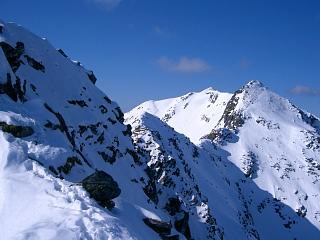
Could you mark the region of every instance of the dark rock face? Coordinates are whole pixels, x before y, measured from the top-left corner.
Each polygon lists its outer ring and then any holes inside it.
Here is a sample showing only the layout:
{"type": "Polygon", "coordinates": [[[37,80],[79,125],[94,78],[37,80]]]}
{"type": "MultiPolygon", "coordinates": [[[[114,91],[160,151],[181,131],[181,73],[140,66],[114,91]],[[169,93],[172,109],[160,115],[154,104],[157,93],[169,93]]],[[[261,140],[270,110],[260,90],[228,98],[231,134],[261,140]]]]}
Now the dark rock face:
{"type": "Polygon", "coordinates": [[[26,90],[26,82],[25,80],[22,87],[22,85],[20,80],[17,76],[16,79],[16,81],[13,85],[12,81],[11,76],[8,72],[7,76],[7,80],[6,83],[2,84],[0,82],[0,94],[5,94],[10,97],[13,101],[17,102],[19,99],[21,102],[25,102],[26,100],[24,94],[25,96],[26,90]]]}
{"type": "Polygon", "coordinates": [[[90,81],[94,84],[96,83],[97,79],[92,71],[89,71],[87,74],[90,81]]]}
{"type": "Polygon", "coordinates": [[[121,107],[116,107],[114,110],[116,111],[113,111],[117,120],[122,123],[124,122],[124,115],[121,109],[119,108],[121,107]]]}
{"type": "Polygon", "coordinates": [[[236,129],[244,124],[244,120],[240,113],[236,112],[235,109],[237,105],[239,100],[239,96],[238,95],[244,90],[237,90],[231,98],[227,105],[223,114],[222,117],[219,122],[222,120],[224,121],[224,127],[232,130],[236,129]]]}
{"type": "Polygon", "coordinates": [[[82,185],[84,188],[90,195],[93,198],[101,205],[110,209],[115,206],[114,205],[114,204],[111,200],[119,196],[121,192],[121,190],[118,185],[118,184],[110,175],[103,171],[96,171],[96,172],[89,176],[84,179],[83,178],[82,185]]]}
{"type": "Polygon", "coordinates": [[[296,107],[298,109],[299,113],[301,116],[302,120],[311,126],[316,129],[317,133],[320,134],[320,123],[319,119],[318,119],[312,115],[310,113],[309,115],[304,112],[296,107]]]}
{"type": "Polygon", "coordinates": [[[148,196],[150,200],[156,204],[158,204],[159,199],[158,197],[156,184],[155,171],[153,170],[149,167],[148,166],[145,170],[146,173],[149,178],[148,182],[144,188],[143,189],[143,190],[147,197],[148,196]]]}
{"type": "Polygon", "coordinates": [[[220,128],[218,129],[213,129],[209,134],[202,137],[202,139],[208,139],[215,142],[220,144],[223,145],[227,143],[236,143],[239,139],[239,138],[233,131],[226,128],[220,128]]]}
{"type": "Polygon", "coordinates": [[[42,64],[31,57],[27,55],[24,55],[25,59],[26,58],[29,65],[36,70],[38,70],[44,73],[45,72],[45,68],[42,64]]]}
{"type": "Polygon", "coordinates": [[[160,236],[162,240],[179,240],[179,238],[180,240],[179,235],[173,235],[169,236],[165,235],[162,235],[160,236]]]}
{"type": "Polygon", "coordinates": [[[20,60],[20,56],[24,53],[25,49],[24,44],[21,42],[17,42],[15,48],[8,44],[4,42],[0,42],[0,46],[2,49],[13,71],[15,73],[20,66],[22,62],[22,64],[24,63],[20,60]]]}
{"type": "Polygon", "coordinates": [[[176,197],[172,198],[169,198],[167,203],[166,204],[165,208],[171,216],[173,216],[177,213],[180,212],[181,208],[181,204],[180,200],[176,197]]]}
{"type": "Polygon", "coordinates": [[[68,157],[66,163],[64,165],[57,168],[60,173],[62,172],[66,174],[68,174],[71,170],[76,164],[81,165],[82,165],[82,163],[80,159],[74,156],[72,157],[68,157]]]}
{"type": "Polygon", "coordinates": [[[143,220],[145,224],[155,231],[156,232],[161,235],[170,235],[172,226],[170,223],[165,222],[154,219],[148,218],[144,218],[143,220]]]}
{"type": "Polygon", "coordinates": [[[68,58],[67,54],[61,49],[56,50],[63,56],[67,58],[68,58]]]}
{"type": "Polygon", "coordinates": [[[83,108],[84,107],[88,107],[87,103],[83,100],[69,100],[68,103],[73,105],[77,105],[83,108]]]}
{"type": "Polygon", "coordinates": [[[191,233],[188,221],[189,221],[189,213],[185,212],[184,211],[183,216],[181,219],[177,220],[174,223],[174,227],[175,225],[176,230],[183,234],[186,238],[187,240],[191,239],[191,233]]]}
{"type": "Polygon", "coordinates": [[[30,136],[34,133],[34,131],[31,127],[27,126],[17,126],[8,124],[4,122],[0,122],[0,127],[3,132],[9,133],[13,135],[13,136],[18,138],[22,138],[30,136]]]}
{"type": "Polygon", "coordinates": [[[304,217],[307,215],[307,208],[304,206],[299,207],[296,211],[296,213],[299,215],[297,216],[304,217]]]}

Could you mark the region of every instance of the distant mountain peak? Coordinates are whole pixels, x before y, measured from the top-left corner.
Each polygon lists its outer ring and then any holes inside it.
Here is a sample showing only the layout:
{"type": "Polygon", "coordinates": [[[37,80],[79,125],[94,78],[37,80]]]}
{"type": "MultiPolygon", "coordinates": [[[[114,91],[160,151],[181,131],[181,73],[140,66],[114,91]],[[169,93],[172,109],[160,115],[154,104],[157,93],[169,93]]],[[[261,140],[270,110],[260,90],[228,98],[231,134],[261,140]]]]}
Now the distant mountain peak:
{"type": "MultiPolygon", "coordinates": [[[[273,239],[278,239],[282,235],[284,239],[294,238],[300,235],[305,220],[310,221],[310,228],[313,233],[308,232],[311,239],[319,233],[320,223],[320,214],[317,207],[319,200],[320,165],[319,161],[320,151],[319,120],[315,117],[306,113],[294,106],[286,99],[271,91],[259,81],[251,81],[232,94],[221,93],[210,88],[180,97],[158,101],[144,103],[125,115],[129,117],[141,114],[137,109],[143,110],[160,118],[166,125],[158,121],[151,121],[155,124],[142,124],[144,132],[140,131],[140,126],[138,122],[134,122],[139,137],[134,139],[137,144],[152,146],[149,150],[152,155],[161,148],[161,152],[168,151],[169,155],[174,153],[170,147],[163,147],[165,137],[169,138],[180,155],[182,160],[186,159],[188,149],[192,144],[180,151],[184,141],[188,145],[187,141],[182,139],[184,134],[194,143],[202,149],[193,156],[200,156],[199,161],[195,160],[200,165],[206,162],[202,150],[214,155],[214,161],[217,166],[221,163],[225,171],[227,182],[231,186],[230,179],[237,179],[235,184],[246,209],[244,214],[239,213],[240,220],[248,237],[233,237],[239,239],[270,239],[270,229],[266,235],[264,223],[266,217],[271,219],[273,239]],[[259,190],[271,195],[262,197],[263,194],[249,190],[252,183],[257,185],[259,190]],[[181,134],[171,138],[166,124],[181,134]],[[233,163],[242,174],[231,171],[233,163]],[[153,142],[149,142],[149,136],[154,134],[153,142]],[[261,227],[259,222],[259,218],[263,219],[261,227]],[[276,213],[273,217],[265,215],[276,213]]],[[[154,163],[160,162],[163,158],[159,158],[154,163]]],[[[205,171],[203,169],[200,173],[201,177],[205,171]]],[[[216,221],[219,225],[219,216],[216,221]]],[[[228,231],[225,231],[227,240],[228,231]]]]}
{"type": "Polygon", "coordinates": [[[250,81],[246,84],[245,84],[244,88],[261,88],[265,87],[263,83],[261,81],[257,80],[252,80],[250,81]]]}

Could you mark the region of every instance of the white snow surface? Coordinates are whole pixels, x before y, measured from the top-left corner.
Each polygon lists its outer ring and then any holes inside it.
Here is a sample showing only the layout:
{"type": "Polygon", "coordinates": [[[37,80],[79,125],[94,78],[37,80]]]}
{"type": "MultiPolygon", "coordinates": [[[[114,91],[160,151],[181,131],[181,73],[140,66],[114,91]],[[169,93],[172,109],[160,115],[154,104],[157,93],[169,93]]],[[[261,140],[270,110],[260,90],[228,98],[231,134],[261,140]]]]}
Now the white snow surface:
{"type": "Polygon", "coordinates": [[[0,130],[0,239],[8,240],[113,239],[162,239],[159,235],[143,222],[145,217],[171,223],[171,234],[182,239],[305,239],[320,240],[320,184],[320,123],[318,118],[297,108],[256,81],[252,81],[234,94],[222,93],[210,88],[198,93],[190,93],[181,97],[159,101],[149,101],[135,108],[124,116],[117,104],[109,99],[94,84],[90,78],[92,73],[54,48],[47,40],[37,37],[17,24],[0,22],[0,130]],[[115,207],[111,210],[105,209],[95,202],[81,186],[80,181],[97,170],[104,171],[112,176],[122,190],[120,196],[114,199],[115,207]],[[187,216],[191,237],[173,225],[182,216],[187,216]],[[15,136],[10,126],[20,127],[34,130],[25,136],[15,136]],[[168,201],[173,198],[178,199],[181,206],[172,213],[166,208],[168,201]],[[129,128],[123,123],[125,117],[125,123],[132,125],[132,137],[129,128]],[[70,161],[70,157],[76,158],[77,162],[70,161]],[[9,55],[12,48],[15,54],[9,55]],[[23,42],[23,51],[19,52],[23,42]]]}
{"type": "MultiPolygon", "coordinates": [[[[147,112],[160,118],[174,129],[187,137],[202,150],[213,156],[217,165],[215,169],[209,170],[212,174],[209,181],[218,182],[219,177],[214,172],[218,170],[223,178],[239,186],[242,192],[236,201],[232,196],[233,189],[229,189],[218,202],[223,200],[235,207],[222,207],[224,211],[229,216],[233,215],[232,210],[241,211],[241,205],[248,206],[247,211],[251,216],[246,220],[249,226],[246,238],[251,239],[315,239],[320,239],[320,204],[320,122],[318,118],[299,109],[288,101],[271,91],[258,81],[252,81],[233,94],[224,94],[219,104],[207,107],[211,105],[208,95],[213,92],[210,88],[198,93],[190,93],[181,97],[158,101],[148,101],[138,106],[125,115],[127,122],[136,125],[138,116],[144,116],[147,112]],[[209,122],[202,121],[202,115],[208,116],[209,122]],[[276,212],[279,216],[272,216],[271,211],[276,212]],[[259,234],[259,238],[255,236],[254,231],[259,234]],[[311,230],[307,230],[305,226],[309,226],[311,230]]],[[[225,219],[217,213],[220,209],[215,204],[210,205],[219,227],[224,230],[226,239],[246,239],[239,234],[230,235],[236,228],[231,221],[225,219]]],[[[210,200],[219,198],[215,188],[203,192],[210,200]]],[[[201,183],[204,172],[211,167],[205,166],[195,178],[201,183]]],[[[161,128],[149,125],[148,130],[153,132],[161,128]]],[[[226,189],[223,184],[219,183],[217,188],[226,189]]],[[[216,103],[222,94],[214,91],[218,97],[216,103]]],[[[242,222],[240,216],[238,224],[242,222]]],[[[196,175],[194,167],[192,172],[196,175]]],[[[200,157],[204,162],[205,157],[200,157]]],[[[188,151],[183,148],[182,152],[188,151]]]]}
{"type": "Polygon", "coordinates": [[[135,168],[132,157],[127,153],[127,149],[133,149],[130,137],[123,132],[128,128],[121,122],[121,112],[116,103],[109,100],[88,78],[88,71],[78,64],[63,56],[46,40],[41,39],[20,26],[13,23],[0,22],[4,29],[0,36],[0,44],[6,43],[15,49],[17,41],[24,43],[24,53],[19,57],[20,65],[14,72],[0,46],[0,80],[1,88],[7,84],[10,77],[12,84],[16,84],[19,77],[24,99],[13,100],[3,89],[0,96],[0,123],[18,126],[30,126],[34,132],[31,136],[16,138],[9,133],[0,130],[0,218],[1,240],[19,239],[37,240],[56,239],[159,239],[158,235],[143,223],[143,217],[152,216],[165,221],[166,215],[149,202],[140,185],[133,183],[131,179],[145,176],[144,171],[135,168]],[[116,205],[112,211],[100,207],[78,183],[97,169],[107,172],[118,182],[122,194],[114,200],[116,205]],[[28,62],[26,55],[44,66],[44,70],[38,70],[28,62]],[[66,168],[68,157],[77,157],[80,162],[66,168]],[[102,158],[101,152],[111,158],[114,153],[113,164],[102,158]],[[63,121],[67,130],[62,128],[63,121]]]}
{"type": "Polygon", "coordinates": [[[189,137],[193,142],[198,143],[201,137],[209,133],[218,122],[224,110],[227,103],[233,94],[219,92],[210,87],[200,92],[191,92],[180,97],[167,99],[156,101],[151,100],[143,103],[127,113],[127,118],[133,117],[144,112],[147,112],[158,117],[163,121],[167,123],[174,128],[177,132],[182,133],[189,137]]]}

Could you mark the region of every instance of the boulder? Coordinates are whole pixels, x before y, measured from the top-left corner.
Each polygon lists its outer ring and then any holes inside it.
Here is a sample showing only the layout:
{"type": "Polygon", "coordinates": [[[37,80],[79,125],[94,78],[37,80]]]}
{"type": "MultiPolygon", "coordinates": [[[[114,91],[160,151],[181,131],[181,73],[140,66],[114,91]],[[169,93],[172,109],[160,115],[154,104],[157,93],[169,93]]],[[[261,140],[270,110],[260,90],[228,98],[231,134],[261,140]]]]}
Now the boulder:
{"type": "Polygon", "coordinates": [[[82,181],[82,185],[85,190],[89,193],[92,198],[96,200],[99,204],[110,209],[114,207],[114,203],[111,200],[119,196],[121,192],[121,190],[119,187],[117,182],[110,175],[103,171],[96,171],[96,172],[90,175],[84,179],[82,181]]]}
{"type": "Polygon", "coordinates": [[[161,239],[164,240],[179,240],[179,238],[180,240],[179,235],[169,235],[171,236],[164,235],[160,235],[161,239]]]}
{"type": "Polygon", "coordinates": [[[34,131],[31,127],[27,126],[21,126],[11,125],[4,122],[0,122],[0,129],[4,132],[9,133],[15,137],[20,138],[31,136],[34,132],[34,131]]]}
{"type": "Polygon", "coordinates": [[[176,197],[171,197],[170,199],[169,197],[167,204],[166,202],[165,208],[171,216],[174,216],[176,213],[180,212],[181,207],[181,203],[179,199],[176,197]]]}
{"type": "Polygon", "coordinates": [[[145,218],[144,217],[143,222],[153,230],[159,234],[162,235],[169,235],[171,234],[171,230],[172,226],[171,223],[169,223],[162,221],[150,218],[145,218]]]}

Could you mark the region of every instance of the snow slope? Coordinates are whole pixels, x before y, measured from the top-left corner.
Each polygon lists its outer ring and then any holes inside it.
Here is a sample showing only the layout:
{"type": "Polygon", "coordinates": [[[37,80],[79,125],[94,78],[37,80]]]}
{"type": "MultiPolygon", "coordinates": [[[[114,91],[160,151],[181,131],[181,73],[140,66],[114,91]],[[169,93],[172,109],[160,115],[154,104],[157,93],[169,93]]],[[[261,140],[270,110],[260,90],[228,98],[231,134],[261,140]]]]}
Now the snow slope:
{"type": "Polygon", "coordinates": [[[268,90],[260,82],[251,82],[233,94],[221,93],[210,88],[198,93],[191,93],[179,98],[147,102],[124,115],[119,107],[95,86],[96,79],[92,71],[86,70],[79,62],[71,60],[62,50],[56,50],[47,40],[37,37],[17,24],[0,22],[0,219],[1,239],[142,239],[312,239],[319,239],[319,146],[320,121],[315,117],[302,111],[284,99],[268,90]],[[115,207],[98,202],[86,191],[82,180],[99,170],[109,174],[121,190],[120,195],[112,199],[115,207]]]}
{"type": "Polygon", "coordinates": [[[0,219],[1,239],[154,239],[158,239],[159,235],[143,223],[143,218],[149,217],[166,220],[166,214],[155,206],[143,192],[142,186],[131,181],[133,178],[147,177],[144,171],[136,166],[133,157],[128,153],[133,151],[129,127],[123,124],[123,115],[119,107],[106,96],[94,85],[95,79],[93,73],[87,70],[80,64],[69,59],[64,53],[53,48],[47,40],[39,38],[16,24],[0,22],[0,154],[0,219]],[[79,182],[97,170],[103,171],[111,175],[121,188],[121,195],[115,199],[115,208],[110,211],[99,206],[84,190],[79,182]]]}
{"type": "MultiPolygon", "coordinates": [[[[299,216],[294,210],[265,190],[260,188],[257,183],[247,176],[234,164],[227,159],[229,153],[217,146],[212,147],[211,142],[205,141],[201,147],[195,145],[185,136],[176,132],[170,127],[155,116],[145,112],[141,115],[134,118],[130,116],[127,121],[132,125],[133,139],[145,157],[143,159],[154,172],[153,174],[158,192],[158,206],[165,208],[169,198],[179,198],[184,211],[189,212],[189,223],[192,237],[198,239],[315,239],[319,236],[319,230],[305,218],[299,216]]],[[[181,210],[172,215],[172,221],[181,218],[181,210]]]]}
{"type": "Polygon", "coordinates": [[[158,117],[163,121],[167,123],[174,128],[177,132],[182,133],[189,137],[193,142],[197,143],[201,137],[211,132],[213,126],[217,124],[232,94],[218,92],[211,87],[200,92],[191,92],[180,97],[156,101],[151,100],[143,103],[132,110],[128,115],[132,115],[133,117],[138,114],[145,112],[152,114],[158,117]],[[197,132],[193,130],[197,128],[197,132]]]}
{"type": "MultiPolygon", "coordinates": [[[[238,210],[243,206],[247,209],[244,214],[240,213],[238,223],[242,224],[248,239],[316,239],[320,237],[319,206],[320,142],[320,123],[318,118],[302,111],[285,99],[272,92],[257,81],[252,81],[233,94],[225,94],[227,97],[224,104],[203,110],[208,103],[207,93],[211,91],[207,89],[201,92],[186,94],[190,99],[185,109],[184,97],[158,101],[148,101],[135,108],[125,115],[128,122],[132,122],[136,116],[144,116],[146,112],[158,116],[173,128],[191,139],[201,151],[205,151],[215,159],[216,169],[211,171],[220,171],[220,175],[229,181],[230,185],[235,184],[239,195],[237,200],[231,197],[234,190],[230,189],[224,194],[224,199],[238,210]],[[199,125],[201,115],[214,116],[214,121],[199,125]],[[167,109],[177,109],[167,118],[163,117],[171,110],[167,109]],[[185,118],[189,122],[187,126],[182,123],[185,118]],[[192,109],[187,106],[200,106],[192,109]],[[277,216],[272,216],[272,211],[277,216]],[[304,235],[308,232],[308,236],[304,235]]],[[[224,229],[226,239],[234,239],[234,236],[228,236],[235,228],[229,221],[218,215],[213,214],[220,228],[224,229]],[[231,230],[227,230],[231,226],[231,230]]],[[[213,188],[204,192],[208,199],[217,199],[217,195],[213,188]]],[[[194,178],[201,182],[202,174],[205,170],[201,170],[199,175],[194,178]]],[[[162,127],[149,126],[149,130],[153,132],[162,127]]],[[[216,173],[211,175],[212,181],[218,182],[216,173]]],[[[216,203],[209,205],[214,212],[216,203]]],[[[229,211],[231,207],[224,207],[224,211],[229,211]]],[[[222,183],[217,188],[225,189],[222,183]]],[[[191,173],[196,173],[193,168],[191,173]]],[[[207,165],[204,169],[210,169],[207,165]]],[[[228,212],[228,216],[233,214],[228,212]]],[[[244,239],[238,235],[240,239],[244,239]]]]}
{"type": "MultiPolygon", "coordinates": [[[[293,105],[287,100],[270,91],[259,82],[254,81],[249,83],[234,95],[235,103],[229,113],[224,115],[216,128],[226,128],[234,131],[237,141],[225,142],[217,136],[211,140],[222,146],[223,149],[230,153],[229,160],[242,169],[247,176],[252,178],[258,185],[262,189],[272,194],[274,198],[278,199],[298,212],[300,211],[305,212],[305,217],[319,229],[320,227],[319,215],[320,203],[320,184],[319,180],[320,174],[320,121],[316,117],[304,112],[293,105]]],[[[214,130],[213,133],[218,132],[214,130]]]]}

